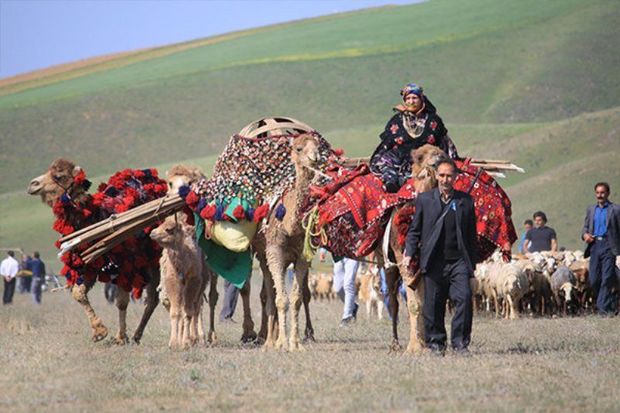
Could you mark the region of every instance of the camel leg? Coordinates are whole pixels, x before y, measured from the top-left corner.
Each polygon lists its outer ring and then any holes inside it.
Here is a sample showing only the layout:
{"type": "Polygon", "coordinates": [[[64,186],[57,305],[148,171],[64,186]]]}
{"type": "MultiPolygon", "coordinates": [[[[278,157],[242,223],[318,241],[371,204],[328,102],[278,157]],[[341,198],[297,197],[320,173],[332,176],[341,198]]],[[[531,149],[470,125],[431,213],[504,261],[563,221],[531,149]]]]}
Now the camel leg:
{"type": "Polygon", "coordinates": [[[384,302],[380,299],[376,301],[377,311],[377,315],[379,320],[383,320],[383,312],[384,302]]]}
{"type": "Polygon", "coordinates": [[[299,322],[299,314],[302,302],[302,285],[308,271],[308,263],[302,258],[296,263],[294,271],[295,276],[291,291],[291,297],[290,301],[292,309],[289,344],[289,351],[297,351],[304,350],[300,343],[299,328],[298,326],[299,322]]]}
{"type": "Polygon", "coordinates": [[[123,345],[129,342],[127,334],[126,317],[127,309],[129,301],[129,292],[122,289],[119,289],[116,299],[116,305],[118,310],[119,318],[119,330],[117,334],[113,339],[114,343],[119,345],[123,345]]]}
{"type": "Polygon", "coordinates": [[[366,303],[366,309],[367,319],[370,320],[372,308],[372,301],[369,299],[366,303]]]}
{"type": "Polygon", "coordinates": [[[240,294],[242,299],[243,307],[243,333],[241,339],[242,342],[247,343],[255,341],[257,337],[257,335],[254,330],[254,323],[252,319],[250,303],[251,281],[251,275],[246,281],[244,285],[240,290],[240,294]]]}
{"type": "Polygon", "coordinates": [[[408,286],[406,291],[407,297],[407,306],[409,314],[410,328],[410,337],[406,352],[411,354],[418,355],[423,352],[425,340],[423,311],[424,295],[424,281],[422,278],[418,283],[416,288],[414,291],[408,286]]]}
{"type": "Polygon", "coordinates": [[[395,266],[385,269],[385,273],[389,299],[389,304],[388,309],[392,319],[392,328],[393,338],[390,351],[399,351],[403,349],[399,342],[398,335],[398,308],[399,310],[398,296],[399,282],[401,278],[398,268],[395,266]]]}
{"type": "Polygon", "coordinates": [[[209,269],[208,271],[209,275],[209,293],[208,297],[209,307],[210,312],[209,315],[209,328],[207,340],[209,344],[213,344],[217,341],[217,337],[215,331],[215,309],[218,298],[217,286],[218,276],[215,272],[209,269]]]}
{"type": "Polygon", "coordinates": [[[261,290],[259,295],[261,304],[261,326],[258,334],[257,341],[258,344],[264,344],[264,349],[266,348],[273,347],[275,340],[274,327],[277,320],[275,307],[274,290],[272,278],[265,255],[257,252],[257,257],[263,276],[263,280],[261,290]]]}
{"type": "Polygon", "coordinates": [[[170,302],[170,308],[169,312],[170,322],[170,337],[168,346],[172,349],[180,347],[182,340],[184,330],[182,313],[182,309],[180,305],[180,301],[177,296],[177,293],[173,298],[173,294],[169,294],[170,302]]]}
{"type": "Polygon", "coordinates": [[[276,322],[277,312],[275,301],[275,290],[273,280],[270,273],[266,273],[264,281],[265,311],[264,309],[266,324],[265,341],[263,346],[263,350],[275,347],[275,343],[277,332],[275,331],[277,320],[276,322]]]}
{"type": "Polygon", "coordinates": [[[278,336],[276,340],[275,347],[278,350],[286,348],[286,340],[287,336],[286,331],[286,312],[289,304],[287,294],[285,288],[285,273],[284,268],[278,268],[281,266],[276,263],[276,270],[282,270],[276,272],[274,277],[275,301],[278,317],[278,336]]]}
{"type": "Polygon", "coordinates": [[[95,342],[102,340],[107,336],[108,330],[99,317],[97,316],[88,299],[88,293],[95,281],[88,283],[84,283],[80,285],[74,285],[71,290],[72,296],[83,308],[88,318],[92,331],[92,340],[95,342]]]}
{"type": "Polygon", "coordinates": [[[206,343],[206,338],[204,328],[204,324],[202,313],[204,300],[201,296],[200,303],[196,322],[197,324],[198,344],[202,345],[203,347],[206,343]]]}
{"type": "Polygon", "coordinates": [[[304,336],[304,341],[315,341],[314,335],[314,331],[311,320],[309,308],[309,304],[312,297],[310,291],[308,284],[309,268],[305,273],[303,282],[302,287],[302,298],[303,302],[306,321],[304,336]]]}
{"type": "Polygon", "coordinates": [[[264,276],[259,296],[261,304],[261,326],[258,334],[257,341],[259,344],[264,343],[267,337],[268,325],[268,317],[266,307],[267,309],[267,282],[264,276]]]}
{"type": "Polygon", "coordinates": [[[150,318],[159,302],[159,296],[157,290],[160,280],[160,274],[159,270],[149,270],[150,280],[146,287],[147,296],[145,308],[140,322],[134,334],[133,339],[136,344],[139,344],[144,332],[146,326],[150,318]]]}

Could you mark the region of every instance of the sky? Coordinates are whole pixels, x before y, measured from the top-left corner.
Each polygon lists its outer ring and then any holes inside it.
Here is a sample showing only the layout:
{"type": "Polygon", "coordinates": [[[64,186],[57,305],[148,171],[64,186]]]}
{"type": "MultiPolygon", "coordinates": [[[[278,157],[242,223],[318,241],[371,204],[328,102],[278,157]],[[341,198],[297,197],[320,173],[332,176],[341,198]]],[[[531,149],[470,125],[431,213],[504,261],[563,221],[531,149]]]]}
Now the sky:
{"type": "Polygon", "coordinates": [[[416,0],[299,0],[290,1],[228,0],[105,0],[101,1],[83,0],[0,0],[0,79],[51,66],[96,56],[186,41],[264,25],[389,4],[411,4],[416,0]]]}

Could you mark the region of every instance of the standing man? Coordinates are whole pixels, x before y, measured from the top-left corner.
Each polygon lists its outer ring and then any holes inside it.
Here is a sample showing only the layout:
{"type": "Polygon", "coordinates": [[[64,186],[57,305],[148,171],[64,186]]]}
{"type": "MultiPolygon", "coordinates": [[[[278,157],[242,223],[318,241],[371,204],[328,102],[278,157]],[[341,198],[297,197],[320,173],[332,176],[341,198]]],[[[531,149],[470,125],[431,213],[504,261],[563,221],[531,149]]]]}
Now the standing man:
{"type": "Polygon", "coordinates": [[[33,299],[36,304],[41,304],[41,296],[42,286],[45,281],[45,276],[46,272],[45,265],[41,259],[38,251],[35,251],[33,255],[34,257],[30,262],[30,269],[32,272],[32,283],[31,287],[33,299]]]}
{"type": "Polygon", "coordinates": [[[546,226],[547,220],[546,214],[542,211],[538,211],[533,214],[534,222],[534,227],[526,235],[526,241],[524,247],[524,251],[528,253],[544,251],[558,252],[558,246],[556,233],[554,229],[546,226]]]}
{"type": "Polygon", "coordinates": [[[19,263],[14,257],[14,251],[8,251],[7,256],[0,264],[0,275],[2,275],[4,279],[4,284],[3,305],[11,304],[15,290],[16,280],[16,276],[19,270],[19,263]]]}
{"type": "Polygon", "coordinates": [[[525,246],[528,242],[529,243],[526,239],[527,233],[531,230],[533,226],[533,221],[530,219],[528,219],[524,221],[524,230],[520,238],[519,249],[519,253],[524,254],[525,254],[526,251],[525,246]]]}
{"type": "Polygon", "coordinates": [[[610,315],[614,313],[616,300],[612,291],[615,283],[615,269],[620,251],[620,205],[609,202],[610,186],[605,182],[600,182],[595,185],[595,194],[598,203],[588,207],[581,238],[588,244],[585,253],[585,257],[590,257],[589,276],[589,282],[597,298],[596,305],[599,313],[603,315],[610,315]]]}
{"type": "Polygon", "coordinates": [[[466,354],[471,340],[472,320],[472,294],[469,282],[478,259],[476,247],[476,229],[475,212],[472,198],[468,194],[452,189],[456,173],[456,166],[452,160],[445,159],[438,162],[436,173],[438,188],[419,194],[416,201],[416,210],[407,235],[403,264],[408,267],[413,257],[419,257],[419,264],[424,277],[424,304],[423,308],[425,329],[426,345],[436,354],[444,355],[446,346],[447,336],[445,325],[445,314],[447,297],[455,304],[455,312],[452,320],[451,341],[452,349],[461,354],[466,354]]]}

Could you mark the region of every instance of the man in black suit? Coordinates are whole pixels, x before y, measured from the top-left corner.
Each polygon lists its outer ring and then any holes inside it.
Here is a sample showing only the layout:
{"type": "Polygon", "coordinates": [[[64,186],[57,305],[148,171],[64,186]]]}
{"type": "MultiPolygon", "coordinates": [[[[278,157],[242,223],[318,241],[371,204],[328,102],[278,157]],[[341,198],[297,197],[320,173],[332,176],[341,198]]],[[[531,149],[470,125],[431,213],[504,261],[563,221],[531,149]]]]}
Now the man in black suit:
{"type": "Polygon", "coordinates": [[[413,257],[419,257],[419,264],[424,277],[424,312],[426,344],[433,351],[439,354],[444,354],[446,346],[445,311],[448,296],[455,305],[455,312],[452,322],[451,344],[454,350],[461,353],[467,353],[471,335],[472,323],[472,295],[469,281],[478,260],[476,248],[476,227],[475,212],[472,198],[467,194],[453,189],[453,183],[456,176],[456,166],[452,160],[447,159],[438,162],[436,173],[439,188],[417,195],[415,215],[408,231],[403,264],[408,266],[413,257]]]}
{"type": "Polygon", "coordinates": [[[612,315],[616,310],[616,302],[613,291],[616,280],[616,269],[618,258],[620,254],[620,205],[609,202],[610,186],[605,182],[600,182],[595,185],[595,195],[597,199],[597,204],[588,207],[581,238],[588,244],[585,253],[586,258],[590,255],[589,282],[597,297],[596,307],[601,315],[612,315]]]}

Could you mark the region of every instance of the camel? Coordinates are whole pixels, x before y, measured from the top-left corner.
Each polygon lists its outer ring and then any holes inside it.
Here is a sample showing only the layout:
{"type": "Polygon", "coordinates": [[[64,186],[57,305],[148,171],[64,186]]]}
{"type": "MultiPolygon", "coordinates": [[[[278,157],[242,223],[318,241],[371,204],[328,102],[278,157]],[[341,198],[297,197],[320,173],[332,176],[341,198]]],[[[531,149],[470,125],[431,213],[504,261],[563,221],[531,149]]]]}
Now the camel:
{"type": "MultiPolygon", "coordinates": [[[[78,213],[80,205],[86,204],[92,197],[83,185],[75,185],[75,179],[78,175],[83,174],[81,167],[66,159],[57,159],[50,166],[47,172],[31,180],[27,190],[29,195],[39,195],[44,203],[52,208],[63,195],[71,201],[66,210],[66,217],[75,229],[92,224],[78,213]]],[[[96,314],[88,299],[88,293],[96,282],[96,278],[86,278],[82,284],[74,284],[71,288],[72,297],[83,307],[92,330],[92,340],[96,342],[104,339],[108,334],[108,329],[96,314]]],[[[139,344],[146,326],[159,301],[156,288],[159,283],[159,269],[148,265],[147,270],[150,280],[146,287],[146,305],[140,322],[133,336],[133,341],[139,344]]],[[[121,346],[129,341],[126,332],[126,311],[129,300],[129,292],[119,287],[116,302],[119,313],[119,330],[113,341],[121,346]]],[[[103,218],[100,216],[106,212],[94,210],[91,217],[95,221],[103,218]]]]}
{"type": "MultiPolygon", "coordinates": [[[[398,240],[399,229],[394,219],[391,219],[388,227],[389,233],[385,235],[389,238],[389,252],[383,252],[381,248],[377,248],[376,255],[379,265],[384,265],[389,298],[389,309],[392,320],[392,328],[393,338],[390,351],[398,351],[402,349],[398,337],[398,297],[399,281],[403,281],[407,286],[406,292],[410,326],[410,338],[405,352],[419,356],[424,350],[424,323],[422,310],[424,297],[424,288],[422,276],[414,277],[409,268],[402,267],[403,250],[398,240]],[[386,253],[391,260],[393,254],[394,261],[386,264],[386,253]]],[[[442,150],[434,146],[427,144],[412,152],[412,175],[415,179],[414,185],[416,193],[424,192],[433,189],[437,184],[435,177],[434,165],[442,158],[446,156],[442,150]]],[[[410,203],[399,208],[411,208],[410,203]]]]}
{"type": "MultiPolygon", "coordinates": [[[[189,186],[205,178],[205,176],[199,168],[191,167],[183,165],[176,165],[167,172],[167,180],[169,188],[169,194],[176,194],[181,187],[185,186],[189,186]]],[[[208,274],[209,290],[208,301],[210,309],[209,327],[209,331],[207,335],[207,341],[212,344],[218,340],[215,331],[215,308],[218,298],[217,286],[218,274],[211,270],[208,265],[204,265],[204,269],[208,274]]],[[[258,337],[254,330],[254,323],[251,316],[250,299],[250,283],[249,279],[240,290],[240,295],[242,299],[244,317],[242,326],[243,330],[241,342],[252,342],[258,337]]]]}
{"type": "Polygon", "coordinates": [[[205,339],[201,315],[203,298],[203,294],[211,272],[205,270],[204,256],[195,240],[194,227],[183,222],[183,213],[178,213],[172,216],[167,217],[165,221],[151,232],[150,237],[163,247],[162,256],[160,260],[161,276],[161,281],[169,301],[169,308],[171,324],[171,331],[169,343],[169,348],[188,348],[198,343],[205,344],[205,339]]]}
{"type": "MultiPolygon", "coordinates": [[[[319,141],[314,135],[304,134],[292,139],[291,158],[295,166],[296,178],[294,187],[282,196],[281,207],[276,208],[276,213],[272,213],[261,227],[252,244],[264,275],[266,327],[266,337],[263,347],[265,349],[274,348],[278,350],[287,348],[286,313],[289,299],[285,290],[285,274],[288,266],[293,263],[295,276],[290,295],[292,310],[288,349],[292,351],[303,350],[299,337],[298,318],[302,300],[306,308],[306,319],[309,324],[309,315],[307,305],[310,295],[307,285],[308,281],[309,264],[303,256],[304,230],[301,225],[300,212],[307,197],[310,184],[314,177],[314,170],[319,159],[319,141]],[[277,209],[286,209],[283,217],[278,217],[277,209]]],[[[307,331],[312,329],[311,324],[307,325],[307,331]]]]}

